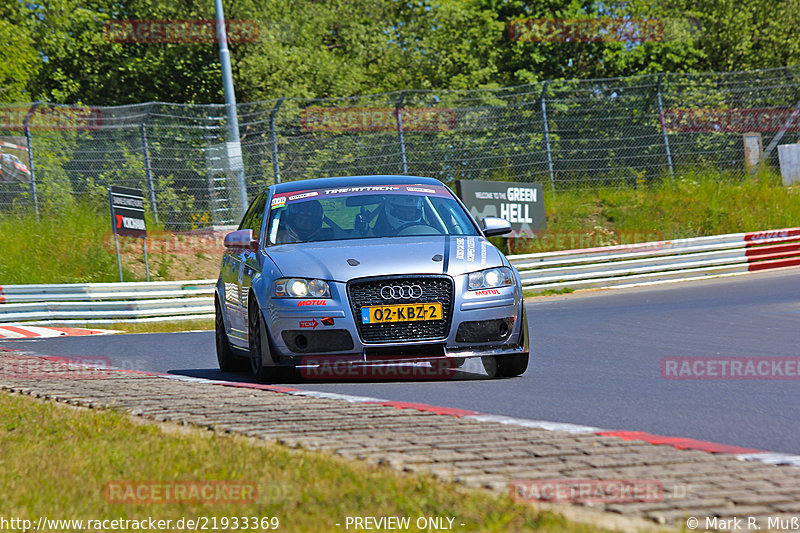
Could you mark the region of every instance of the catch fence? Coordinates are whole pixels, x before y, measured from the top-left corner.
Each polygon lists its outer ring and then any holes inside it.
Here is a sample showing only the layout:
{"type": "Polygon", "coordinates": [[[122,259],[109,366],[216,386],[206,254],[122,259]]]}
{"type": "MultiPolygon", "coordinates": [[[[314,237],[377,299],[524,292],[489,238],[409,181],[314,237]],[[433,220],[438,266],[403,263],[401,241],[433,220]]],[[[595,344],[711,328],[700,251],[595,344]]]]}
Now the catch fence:
{"type": "Polygon", "coordinates": [[[404,174],[432,176],[451,186],[458,179],[502,180],[543,183],[546,190],[624,185],[643,186],[671,178],[687,169],[709,168],[744,177],[761,163],[778,168],[776,145],[800,141],[800,66],[777,69],[730,73],[662,74],[595,80],[556,80],[509,88],[462,91],[403,91],[361,97],[318,99],[286,98],[238,105],[240,144],[227,143],[226,106],[149,103],[115,107],[67,106],[43,103],[10,105],[0,108],[0,151],[17,156],[31,173],[5,171],[0,176],[0,213],[17,206],[57,204],[82,197],[103,199],[110,184],[143,189],[150,214],[169,229],[186,230],[235,223],[242,213],[242,181],[248,198],[271,183],[326,176],[370,174],[404,174]]]}

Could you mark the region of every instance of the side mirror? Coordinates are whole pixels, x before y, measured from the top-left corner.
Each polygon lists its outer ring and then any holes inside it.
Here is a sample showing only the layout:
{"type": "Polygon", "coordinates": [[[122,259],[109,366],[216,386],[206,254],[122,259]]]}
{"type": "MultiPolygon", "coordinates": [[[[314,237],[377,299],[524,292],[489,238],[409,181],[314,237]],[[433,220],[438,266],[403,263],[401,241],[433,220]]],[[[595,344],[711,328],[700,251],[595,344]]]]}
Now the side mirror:
{"type": "Polygon", "coordinates": [[[224,239],[224,245],[226,249],[241,250],[247,250],[256,251],[258,248],[258,241],[254,239],[252,229],[244,229],[242,230],[238,230],[227,234],[224,239]]]}
{"type": "Polygon", "coordinates": [[[486,237],[502,235],[512,232],[511,223],[504,219],[496,217],[486,217],[482,219],[483,227],[482,229],[486,237]]]}

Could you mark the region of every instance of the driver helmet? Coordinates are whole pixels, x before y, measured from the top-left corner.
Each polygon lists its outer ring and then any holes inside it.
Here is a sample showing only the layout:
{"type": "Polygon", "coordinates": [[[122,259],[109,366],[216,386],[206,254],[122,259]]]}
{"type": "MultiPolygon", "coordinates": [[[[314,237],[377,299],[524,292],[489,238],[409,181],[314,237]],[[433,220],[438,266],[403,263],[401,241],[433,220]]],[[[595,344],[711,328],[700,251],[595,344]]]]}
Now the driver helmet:
{"type": "Polygon", "coordinates": [[[286,217],[287,233],[292,241],[306,241],[311,240],[321,230],[323,219],[323,209],[321,203],[317,200],[312,200],[294,204],[290,204],[287,208],[285,215],[286,217]]]}
{"type": "Polygon", "coordinates": [[[395,229],[402,227],[404,225],[414,222],[422,222],[422,198],[408,195],[391,195],[386,202],[386,215],[388,223],[395,229]]]}

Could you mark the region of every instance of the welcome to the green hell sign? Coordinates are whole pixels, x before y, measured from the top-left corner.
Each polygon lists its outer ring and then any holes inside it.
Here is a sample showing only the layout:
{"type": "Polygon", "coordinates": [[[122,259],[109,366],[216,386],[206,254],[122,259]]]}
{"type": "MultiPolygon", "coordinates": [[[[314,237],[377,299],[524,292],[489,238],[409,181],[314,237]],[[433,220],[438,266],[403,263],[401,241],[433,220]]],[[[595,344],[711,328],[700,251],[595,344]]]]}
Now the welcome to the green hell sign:
{"type": "Polygon", "coordinates": [[[479,219],[489,216],[504,218],[511,223],[513,232],[511,236],[533,235],[534,231],[544,229],[546,225],[544,204],[541,184],[535,184],[493,181],[461,180],[456,182],[457,194],[465,204],[473,216],[479,219]]]}

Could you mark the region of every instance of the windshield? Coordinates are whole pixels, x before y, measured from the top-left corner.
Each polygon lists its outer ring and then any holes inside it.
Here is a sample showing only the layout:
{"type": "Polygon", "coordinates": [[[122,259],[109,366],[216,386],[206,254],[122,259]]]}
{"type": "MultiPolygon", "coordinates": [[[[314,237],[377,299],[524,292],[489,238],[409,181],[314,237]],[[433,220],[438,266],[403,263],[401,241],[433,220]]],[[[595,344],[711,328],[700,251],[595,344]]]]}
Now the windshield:
{"type": "Polygon", "coordinates": [[[270,207],[267,243],[271,245],[293,243],[383,237],[434,235],[480,235],[470,218],[446,187],[425,185],[390,185],[384,186],[350,187],[301,191],[274,195],[270,207]]]}

